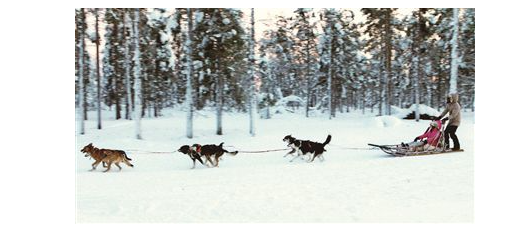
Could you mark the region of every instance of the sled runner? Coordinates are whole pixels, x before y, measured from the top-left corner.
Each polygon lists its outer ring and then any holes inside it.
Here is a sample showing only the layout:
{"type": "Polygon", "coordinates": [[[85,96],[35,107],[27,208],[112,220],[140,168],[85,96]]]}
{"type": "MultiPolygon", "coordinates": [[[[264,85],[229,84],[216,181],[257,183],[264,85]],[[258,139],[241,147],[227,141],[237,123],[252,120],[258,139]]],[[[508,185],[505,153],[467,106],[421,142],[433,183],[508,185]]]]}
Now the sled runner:
{"type": "Polygon", "coordinates": [[[432,150],[414,151],[410,151],[409,148],[402,147],[400,144],[396,145],[385,145],[367,144],[370,146],[376,147],[381,149],[384,152],[393,156],[399,157],[404,156],[415,156],[428,155],[439,154],[457,152],[461,152],[465,151],[463,149],[455,151],[450,149],[436,148],[432,150]]]}
{"type": "Polygon", "coordinates": [[[379,148],[384,152],[391,155],[396,156],[412,156],[427,155],[447,153],[456,152],[462,152],[462,149],[456,150],[448,149],[445,143],[443,134],[444,130],[444,121],[437,120],[431,122],[429,127],[424,134],[416,138],[414,142],[408,143],[403,143],[395,145],[383,145],[369,144],[367,145],[379,148]],[[426,138],[426,140],[420,140],[420,138],[426,138]]]}

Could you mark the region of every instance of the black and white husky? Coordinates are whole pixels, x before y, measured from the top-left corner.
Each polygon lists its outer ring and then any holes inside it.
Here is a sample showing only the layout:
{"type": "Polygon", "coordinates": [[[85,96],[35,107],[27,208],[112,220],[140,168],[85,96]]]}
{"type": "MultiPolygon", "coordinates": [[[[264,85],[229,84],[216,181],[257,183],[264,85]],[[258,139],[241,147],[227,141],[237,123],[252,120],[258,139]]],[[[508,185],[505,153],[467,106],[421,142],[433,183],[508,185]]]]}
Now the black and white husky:
{"type": "Polygon", "coordinates": [[[306,140],[299,140],[295,138],[290,135],[284,137],[283,141],[288,143],[288,147],[293,149],[284,156],[285,157],[290,154],[297,152],[297,156],[294,157],[290,162],[302,155],[309,154],[308,162],[312,162],[318,156],[322,162],[324,159],[323,154],[325,150],[324,148],[331,140],[331,135],[328,135],[326,139],[323,143],[314,142],[306,140]],[[313,158],[312,156],[313,153],[313,158]]]}

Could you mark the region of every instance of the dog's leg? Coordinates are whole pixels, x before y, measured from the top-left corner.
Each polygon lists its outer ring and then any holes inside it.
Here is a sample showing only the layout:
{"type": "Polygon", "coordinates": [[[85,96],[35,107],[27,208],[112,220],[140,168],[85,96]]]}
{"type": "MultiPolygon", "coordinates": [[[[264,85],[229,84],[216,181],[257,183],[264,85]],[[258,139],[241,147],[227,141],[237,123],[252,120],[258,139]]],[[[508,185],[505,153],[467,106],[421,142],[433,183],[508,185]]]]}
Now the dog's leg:
{"type": "Polygon", "coordinates": [[[211,165],[211,166],[208,167],[214,167],[214,163],[211,158],[210,156],[205,156],[208,162],[207,161],[207,165],[209,161],[211,165]]]}
{"type": "Polygon", "coordinates": [[[291,162],[295,159],[301,156],[299,155],[296,156],[292,159],[288,162],[291,162]]]}
{"type": "Polygon", "coordinates": [[[314,153],[313,158],[310,153],[311,160],[307,161],[309,162],[313,162],[314,160],[318,155],[319,154],[315,154],[314,153]]]}
{"type": "Polygon", "coordinates": [[[92,165],[92,169],[89,171],[91,171],[95,170],[98,163],[96,160],[92,165]]]}
{"type": "Polygon", "coordinates": [[[324,155],[322,154],[321,154],[319,156],[321,162],[322,162],[326,159],[324,159],[324,155]]]}
{"type": "Polygon", "coordinates": [[[291,162],[295,159],[301,156],[302,153],[299,149],[297,156],[296,156],[292,159],[289,161],[291,162]]]}
{"type": "Polygon", "coordinates": [[[219,162],[221,155],[217,155],[216,153],[215,157],[216,163],[216,167],[219,167],[219,162]]]}
{"type": "MultiPolygon", "coordinates": [[[[97,161],[92,164],[93,168],[92,170],[95,170],[99,164],[100,162],[101,164],[102,160],[98,161],[97,161]]],[[[104,169],[106,167],[104,164],[104,169]]]]}
{"type": "Polygon", "coordinates": [[[287,155],[292,154],[297,151],[294,149],[293,149],[285,155],[282,157],[286,157],[287,155]]]}
{"type": "Polygon", "coordinates": [[[120,172],[122,169],[120,165],[119,167],[119,162],[116,162],[115,165],[119,168],[120,172]]]}
{"type": "Polygon", "coordinates": [[[196,159],[202,164],[204,164],[204,163],[200,156],[198,155],[196,155],[196,159]]]}
{"type": "Polygon", "coordinates": [[[110,170],[112,163],[108,163],[107,169],[104,171],[102,172],[108,172],[110,170]]]}
{"type": "Polygon", "coordinates": [[[193,167],[190,169],[195,169],[196,162],[195,158],[192,158],[193,162],[193,167]]]}

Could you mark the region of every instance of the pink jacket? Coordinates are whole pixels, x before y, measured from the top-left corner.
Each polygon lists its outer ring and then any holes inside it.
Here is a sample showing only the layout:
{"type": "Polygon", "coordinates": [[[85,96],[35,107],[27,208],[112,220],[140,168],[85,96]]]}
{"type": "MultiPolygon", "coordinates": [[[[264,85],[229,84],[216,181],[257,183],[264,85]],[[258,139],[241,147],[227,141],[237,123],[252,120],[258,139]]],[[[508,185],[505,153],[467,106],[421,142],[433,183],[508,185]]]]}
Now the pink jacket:
{"type": "Polygon", "coordinates": [[[442,124],[440,120],[437,120],[438,127],[436,128],[431,128],[430,130],[423,134],[417,137],[421,139],[427,138],[427,143],[433,146],[437,146],[439,137],[440,135],[440,131],[442,124]]]}

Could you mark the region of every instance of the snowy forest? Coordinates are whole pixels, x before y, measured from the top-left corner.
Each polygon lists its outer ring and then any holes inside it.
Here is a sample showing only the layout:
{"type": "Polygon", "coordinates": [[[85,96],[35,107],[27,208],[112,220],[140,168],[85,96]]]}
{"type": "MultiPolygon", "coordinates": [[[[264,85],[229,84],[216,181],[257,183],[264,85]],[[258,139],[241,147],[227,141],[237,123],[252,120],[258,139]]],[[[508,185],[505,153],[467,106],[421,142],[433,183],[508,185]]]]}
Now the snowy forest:
{"type": "Polygon", "coordinates": [[[475,81],[475,9],[429,8],[417,8],[404,11],[393,8],[334,9],[315,9],[303,8],[293,9],[291,15],[279,15],[267,21],[265,30],[257,31],[257,24],[262,22],[255,19],[255,12],[268,9],[192,8],[177,8],[173,9],[77,8],[75,12],[75,84],[77,133],[85,134],[84,120],[88,120],[87,111],[97,111],[98,130],[102,128],[100,111],[112,111],[115,119],[135,120],[136,138],[142,139],[141,119],[162,117],[164,108],[187,112],[185,136],[192,139],[194,111],[209,110],[216,113],[216,134],[223,135],[223,112],[237,112],[249,114],[249,123],[241,124],[254,136],[257,119],[270,119],[277,113],[290,112],[309,118],[318,115],[326,115],[328,119],[334,119],[337,114],[353,111],[370,112],[379,115],[391,115],[393,106],[404,108],[423,104],[438,110],[445,107],[445,95],[458,92],[461,106],[467,111],[474,111],[475,81]]]}

